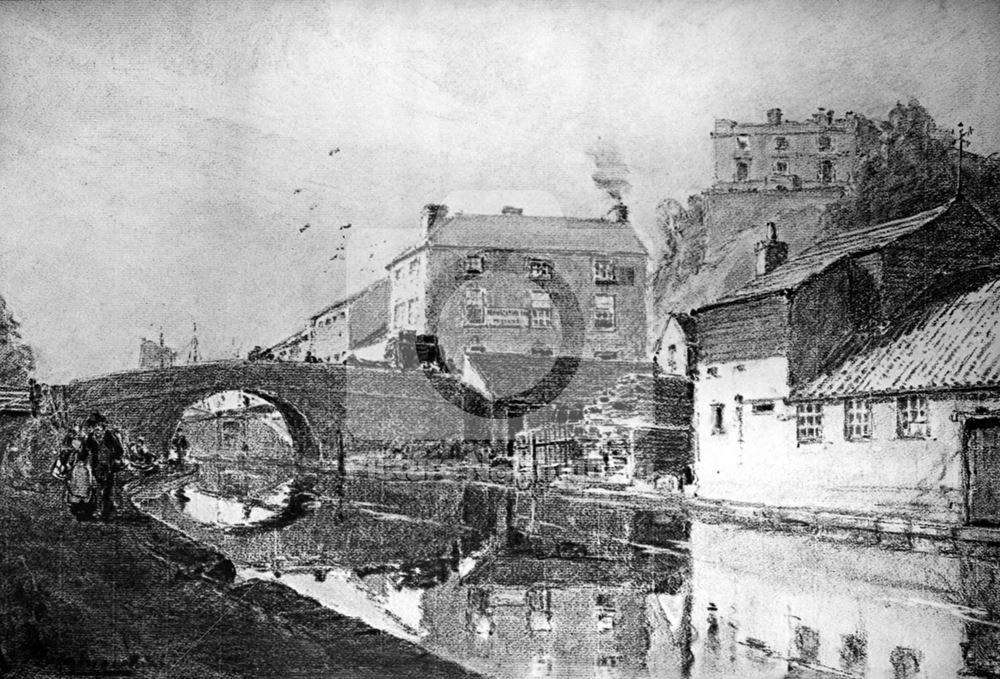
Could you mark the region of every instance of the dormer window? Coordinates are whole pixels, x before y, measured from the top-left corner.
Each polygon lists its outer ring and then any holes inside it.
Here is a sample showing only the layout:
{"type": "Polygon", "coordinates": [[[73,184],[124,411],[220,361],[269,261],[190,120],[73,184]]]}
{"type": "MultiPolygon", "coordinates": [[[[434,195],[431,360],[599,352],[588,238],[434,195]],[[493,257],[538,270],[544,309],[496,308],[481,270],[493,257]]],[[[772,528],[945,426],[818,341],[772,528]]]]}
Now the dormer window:
{"type": "Polygon", "coordinates": [[[551,280],[553,270],[553,266],[551,261],[543,259],[530,259],[528,263],[528,277],[532,280],[551,280]]]}
{"type": "Polygon", "coordinates": [[[484,270],[484,259],[482,255],[468,255],[466,258],[466,274],[481,274],[484,270]]]}
{"type": "Polygon", "coordinates": [[[775,150],[780,151],[787,151],[789,146],[787,137],[783,136],[776,136],[775,139],[775,150]]]}
{"type": "Polygon", "coordinates": [[[594,269],[593,271],[595,283],[615,283],[615,269],[613,261],[609,259],[599,259],[594,261],[594,269]]]}

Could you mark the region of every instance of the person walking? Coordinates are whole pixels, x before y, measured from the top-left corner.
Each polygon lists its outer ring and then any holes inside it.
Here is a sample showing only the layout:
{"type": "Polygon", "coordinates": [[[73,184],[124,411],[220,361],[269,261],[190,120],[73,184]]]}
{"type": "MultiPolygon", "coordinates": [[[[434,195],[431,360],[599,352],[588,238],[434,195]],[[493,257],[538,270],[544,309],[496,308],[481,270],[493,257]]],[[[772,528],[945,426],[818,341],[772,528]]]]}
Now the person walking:
{"type": "Polygon", "coordinates": [[[110,520],[115,510],[114,501],[115,474],[122,467],[124,459],[124,449],[118,434],[108,427],[106,418],[96,411],[87,419],[86,426],[89,431],[84,447],[92,468],[98,491],[98,497],[102,520],[110,520]]]}

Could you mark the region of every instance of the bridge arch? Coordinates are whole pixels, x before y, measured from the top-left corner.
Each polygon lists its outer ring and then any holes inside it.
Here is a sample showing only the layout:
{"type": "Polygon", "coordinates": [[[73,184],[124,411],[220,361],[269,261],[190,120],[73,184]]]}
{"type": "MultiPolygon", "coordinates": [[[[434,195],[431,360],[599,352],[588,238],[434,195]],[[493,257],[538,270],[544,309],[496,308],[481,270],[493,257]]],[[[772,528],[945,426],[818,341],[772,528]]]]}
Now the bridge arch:
{"type": "Polygon", "coordinates": [[[238,361],[220,361],[152,370],[121,372],[74,382],[66,386],[67,411],[73,421],[81,421],[91,412],[98,411],[131,436],[145,436],[152,453],[165,457],[185,409],[204,398],[227,391],[243,391],[271,403],[284,419],[292,437],[296,458],[319,458],[336,450],[339,433],[345,425],[346,379],[344,366],[238,361]]]}
{"type": "Polygon", "coordinates": [[[234,391],[255,396],[273,406],[281,416],[285,423],[292,441],[294,459],[317,459],[323,456],[323,445],[307,418],[297,406],[274,392],[258,388],[241,388],[237,390],[225,390],[209,389],[200,395],[196,395],[185,404],[178,405],[174,404],[168,412],[164,413],[164,419],[167,425],[166,431],[156,443],[157,447],[167,450],[178,427],[182,425],[184,412],[194,404],[204,401],[214,396],[234,391]]]}

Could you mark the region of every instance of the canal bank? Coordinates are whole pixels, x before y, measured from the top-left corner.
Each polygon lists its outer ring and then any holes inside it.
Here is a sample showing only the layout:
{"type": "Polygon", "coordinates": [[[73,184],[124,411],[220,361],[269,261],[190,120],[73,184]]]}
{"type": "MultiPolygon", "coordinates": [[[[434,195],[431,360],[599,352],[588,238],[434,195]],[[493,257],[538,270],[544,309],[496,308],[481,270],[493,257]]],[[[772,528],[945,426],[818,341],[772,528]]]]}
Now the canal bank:
{"type": "Polygon", "coordinates": [[[62,499],[61,485],[48,475],[56,434],[30,421],[21,430],[6,432],[2,470],[3,500],[0,504],[0,547],[4,576],[0,584],[0,673],[4,676],[122,676],[158,678],[379,677],[401,676],[468,677],[470,673],[414,645],[381,632],[357,620],[338,614],[276,582],[236,582],[234,565],[226,557],[134,509],[127,500],[112,523],[78,523],[70,516],[62,499]]]}
{"type": "MultiPolygon", "coordinates": [[[[242,572],[250,579],[284,581],[338,611],[416,641],[430,652],[488,676],[513,679],[529,676],[650,678],[657,677],[776,679],[789,676],[850,677],[997,676],[999,672],[1000,562],[990,549],[918,550],[899,543],[844,540],[825,532],[763,529],[742,523],[702,520],[689,502],[668,507],[661,498],[600,491],[538,489],[534,492],[453,480],[355,479],[344,484],[343,504],[325,495],[320,506],[291,524],[230,525],[243,514],[225,505],[247,501],[218,494],[210,472],[180,494],[170,492],[151,507],[199,538],[258,566],[242,572]],[[217,499],[218,505],[207,512],[201,493],[217,499]],[[466,517],[475,517],[480,527],[468,526],[466,517]]],[[[258,508],[256,497],[243,507],[258,508]]]]}

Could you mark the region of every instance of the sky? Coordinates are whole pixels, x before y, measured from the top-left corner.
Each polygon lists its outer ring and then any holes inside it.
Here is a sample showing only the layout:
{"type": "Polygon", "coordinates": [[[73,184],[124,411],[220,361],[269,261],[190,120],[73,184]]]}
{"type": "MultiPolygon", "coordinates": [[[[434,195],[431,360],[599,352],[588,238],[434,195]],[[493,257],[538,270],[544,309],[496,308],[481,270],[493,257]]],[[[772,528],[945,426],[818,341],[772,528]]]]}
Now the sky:
{"type": "Polygon", "coordinates": [[[820,106],[882,118],[897,101],[916,97],[944,128],[962,121],[974,128],[972,150],[987,153],[1000,149],[1000,2],[859,1],[471,2],[227,1],[0,2],[0,289],[37,354],[39,378],[54,382],[137,366],[139,339],[163,334],[168,345],[184,347],[196,324],[203,357],[227,357],[290,335],[311,312],[383,275],[385,262],[419,235],[419,211],[426,202],[446,202],[453,211],[495,212],[504,204],[521,205],[527,214],[604,215],[610,199],[593,184],[595,149],[609,149],[627,165],[632,221],[652,250],[657,246],[654,209],[665,198],[685,199],[713,182],[709,132],[715,118],[761,121],[767,108],[781,107],[789,119],[804,119],[820,106]]]}

